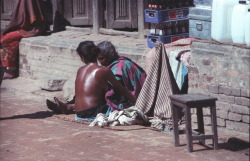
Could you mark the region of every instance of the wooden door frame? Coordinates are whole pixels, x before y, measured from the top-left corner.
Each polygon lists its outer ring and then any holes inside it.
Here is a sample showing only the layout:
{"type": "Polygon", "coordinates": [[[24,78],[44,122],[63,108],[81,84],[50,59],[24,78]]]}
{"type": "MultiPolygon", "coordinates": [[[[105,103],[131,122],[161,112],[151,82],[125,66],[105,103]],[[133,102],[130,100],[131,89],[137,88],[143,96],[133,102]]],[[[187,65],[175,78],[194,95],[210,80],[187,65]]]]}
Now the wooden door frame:
{"type": "MultiPolygon", "coordinates": [[[[71,17],[73,18],[70,17],[73,12],[73,11],[70,10],[75,6],[72,6],[72,8],[68,8],[67,10],[68,10],[72,11],[68,13],[66,12],[64,12],[64,16],[67,20],[68,17],[69,19],[68,21],[73,25],[93,25],[93,12],[90,12],[91,8],[93,11],[91,3],[93,3],[92,0],[86,0],[86,2],[88,6],[85,8],[88,8],[88,10],[86,10],[86,13],[87,17],[79,17],[81,18],[77,17],[75,18],[71,17]],[[79,19],[80,21],[82,23],[79,23],[79,19]],[[92,18],[89,18],[90,17],[92,18]]],[[[74,1],[73,0],[64,0],[64,7],[70,6],[69,5],[70,3],[74,1]]],[[[65,8],[63,9],[65,10],[67,9],[65,8]]]]}
{"type": "MultiPolygon", "coordinates": [[[[95,34],[99,34],[100,32],[100,28],[103,27],[103,23],[105,20],[103,16],[102,16],[104,13],[103,8],[103,4],[102,0],[93,0],[93,33],[95,34]]],[[[138,6],[138,38],[144,38],[145,32],[145,28],[146,26],[144,18],[144,10],[146,7],[146,2],[145,4],[144,0],[137,0],[138,6]]]]}
{"type": "MultiPolygon", "coordinates": [[[[105,23],[103,4],[104,6],[103,0],[92,0],[93,18],[93,33],[96,34],[100,34],[100,28],[104,27],[104,21],[105,23]]],[[[146,8],[146,4],[144,0],[137,0],[138,6],[138,38],[144,38],[145,33],[146,35],[146,30],[147,24],[145,23],[144,16],[144,9],[146,8]]],[[[62,5],[64,0],[51,0],[53,5],[53,18],[54,20],[55,12],[57,11],[61,12],[63,15],[63,10],[62,5]]]]}
{"type": "Polygon", "coordinates": [[[0,8],[1,8],[0,12],[1,16],[1,20],[10,20],[11,18],[12,13],[15,9],[18,2],[18,0],[15,0],[14,4],[15,2],[14,7],[12,12],[4,13],[3,14],[4,10],[3,11],[4,4],[4,0],[1,0],[0,3],[0,8]]]}
{"type": "Polygon", "coordinates": [[[144,11],[147,6],[146,7],[147,3],[146,4],[144,0],[137,0],[138,6],[138,37],[142,39],[146,33],[145,28],[146,30],[146,25],[145,20],[144,11]]]}
{"type": "Polygon", "coordinates": [[[120,19],[122,20],[117,19],[116,15],[119,16],[120,16],[117,12],[116,14],[116,9],[121,9],[121,8],[118,8],[115,5],[116,0],[105,0],[107,1],[107,5],[106,10],[107,14],[106,19],[107,23],[106,28],[110,29],[117,28],[124,28],[122,27],[129,28],[137,28],[138,26],[138,17],[134,18],[133,17],[134,15],[132,14],[136,12],[133,12],[137,10],[137,7],[137,0],[126,0],[126,2],[128,5],[128,7],[126,8],[124,5],[122,8],[124,7],[129,10],[126,16],[128,16],[128,19],[120,19]],[[136,5],[132,5],[135,4],[136,4],[136,5]]]}

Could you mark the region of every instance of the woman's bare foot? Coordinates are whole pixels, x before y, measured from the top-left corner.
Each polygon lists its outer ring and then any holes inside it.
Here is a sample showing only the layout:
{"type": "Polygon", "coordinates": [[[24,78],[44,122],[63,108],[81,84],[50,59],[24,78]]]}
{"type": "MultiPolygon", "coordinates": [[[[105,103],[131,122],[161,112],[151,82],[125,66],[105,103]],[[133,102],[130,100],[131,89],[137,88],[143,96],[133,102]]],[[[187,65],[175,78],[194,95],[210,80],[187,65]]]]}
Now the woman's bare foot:
{"type": "Polygon", "coordinates": [[[62,114],[62,112],[59,108],[57,104],[47,99],[46,102],[48,108],[57,114],[62,114]]]}
{"type": "Polygon", "coordinates": [[[16,78],[16,75],[5,72],[3,78],[4,79],[11,79],[16,78]]]}
{"type": "Polygon", "coordinates": [[[18,70],[14,67],[1,67],[4,73],[3,79],[11,79],[19,77],[18,76],[18,70]]]}
{"type": "Polygon", "coordinates": [[[68,105],[64,103],[62,103],[62,102],[57,99],[59,98],[54,97],[55,103],[56,103],[58,107],[62,112],[63,113],[66,115],[67,115],[72,113],[73,112],[68,110],[68,105]]]}

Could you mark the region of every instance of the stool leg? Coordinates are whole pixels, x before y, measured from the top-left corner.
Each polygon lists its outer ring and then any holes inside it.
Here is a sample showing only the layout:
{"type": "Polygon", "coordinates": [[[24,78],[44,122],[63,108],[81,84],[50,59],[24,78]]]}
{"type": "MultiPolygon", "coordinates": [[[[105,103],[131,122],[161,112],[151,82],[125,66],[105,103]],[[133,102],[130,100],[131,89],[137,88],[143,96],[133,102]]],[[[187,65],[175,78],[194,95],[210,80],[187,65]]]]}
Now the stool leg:
{"type": "Polygon", "coordinates": [[[218,149],[218,139],[217,124],[216,111],[216,107],[215,105],[210,107],[211,115],[211,121],[212,127],[213,137],[214,135],[213,140],[214,150],[218,149]]]}
{"type": "Polygon", "coordinates": [[[185,109],[186,125],[186,137],[188,149],[189,152],[192,152],[193,150],[193,142],[192,133],[192,129],[191,114],[190,109],[187,105],[185,109]]]}
{"type": "MultiPolygon", "coordinates": [[[[205,134],[204,126],[203,113],[203,109],[201,108],[196,108],[197,112],[197,120],[198,128],[198,132],[202,134],[205,134]]],[[[205,145],[205,139],[203,139],[198,142],[204,145],[205,145]]]]}
{"type": "Polygon", "coordinates": [[[172,104],[171,109],[172,107],[172,116],[173,126],[173,130],[175,142],[175,146],[179,146],[180,145],[179,141],[179,137],[178,122],[178,111],[177,109],[178,107],[172,104]]]}

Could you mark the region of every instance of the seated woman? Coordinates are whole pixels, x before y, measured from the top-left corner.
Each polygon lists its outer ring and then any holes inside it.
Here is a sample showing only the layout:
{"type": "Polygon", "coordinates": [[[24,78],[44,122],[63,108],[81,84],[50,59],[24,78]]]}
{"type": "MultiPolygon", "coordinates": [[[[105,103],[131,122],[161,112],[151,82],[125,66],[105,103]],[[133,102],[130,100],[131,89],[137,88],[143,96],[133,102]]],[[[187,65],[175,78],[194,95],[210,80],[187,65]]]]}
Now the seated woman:
{"type": "MultiPolygon", "coordinates": [[[[101,50],[100,54],[98,56],[98,60],[101,65],[104,66],[108,67],[113,73],[114,74],[116,79],[136,98],[138,97],[142,87],[146,78],[146,73],[141,67],[131,60],[130,59],[123,56],[119,56],[118,52],[116,51],[115,47],[111,42],[107,41],[103,41],[97,45],[101,50]]],[[[105,99],[109,108],[111,109],[111,111],[124,109],[132,105],[130,101],[128,100],[114,88],[110,88],[106,93],[105,95],[105,99]]],[[[72,113],[73,109],[75,108],[71,105],[74,104],[74,99],[66,104],[59,102],[57,98],[54,98],[56,103],[56,105],[53,101],[47,100],[47,104],[48,108],[56,113],[60,114],[61,113],[67,114],[72,113]]]]}
{"type": "MultiPolygon", "coordinates": [[[[108,109],[106,105],[105,99],[105,95],[110,85],[116,89],[116,90],[133,104],[135,104],[136,98],[124,87],[115,79],[115,77],[109,68],[103,67],[98,65],[97,61],[97,57],[101,50],[91,41],[84,41],[79,44],[77,51],[82,61],[82,62],[86,64],[78,69],[75,84],[75,103],[71,105],[74,109],[78,118],[84,118],[95,117],[99,113],[105,113],[108,109]]],[[[60,103],[56,98],[55,100],[60,104],[60,103]]]]}
{"type": "Polygon", "coordinates": [[[2,48],[0,52],[0,56],[2,64],[1,67],[2,73],[4,70],[4,79],[9,79],[14,78],[18,76],[18,66],[19,48],[19,44],[22,38],[40,35],[44,33],[47,30],[46,19],[44,11],[44,5],[42,0],[19,0],[8,25],[5,29],[2,37],[1,35],[1,40],[2,48]]]}
{"type": "MultiPolygon", "coordinates": [[[[129,90],[132,95],[136,98],[138,97],[145,80],[147,75],[145,71],[138,65],[130,59],[126,57],[122,56],[119,56],[118,52],[116,51],[115,47],[111,42],[107,41],[103,41],[97,45],[101,50],[101,52],[98,56],[98,60],[101,65],[103,66],[107,66],[112,71],[115,76],[116,79],[125,87],[129,90]]],[[[111,109],[112,111],[117,110],[121,110],[127,108],[131,106],[130,102],[125,98],[118,92],[117,92],[115,88],[111,88],[105,95],[105,98],[107,102],[107,104],[111,109]]]]}

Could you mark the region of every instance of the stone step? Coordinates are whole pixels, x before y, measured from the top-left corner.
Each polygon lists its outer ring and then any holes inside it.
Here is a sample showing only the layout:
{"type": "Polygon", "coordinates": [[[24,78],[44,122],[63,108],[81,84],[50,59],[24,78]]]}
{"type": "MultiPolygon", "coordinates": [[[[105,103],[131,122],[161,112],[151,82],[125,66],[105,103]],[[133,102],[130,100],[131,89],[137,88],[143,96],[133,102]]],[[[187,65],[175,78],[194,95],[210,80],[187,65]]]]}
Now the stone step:
{"type": "Polygon", "coordinates": [[[21,77],[33,79],[37,80],[41,80],[40,88],[48,90],[63,90],[64,96],[65,98],[70,99],[74,96],[74,82],[78,68],[85,64],[81,61],[76,51],[77,46],[81,41],[90,40],[97,44],[103,41],[111,41],[115,46],[117,50],[121,56],[125,56],[131,59],[143,68],[145,69],[146,66],[145,61],[146,54],[151,49],[147,47],[147,43],[146,39],[137,39],[130,35],[132,34],[116,34],[119,32],[115,32],[108,30],[102,30],[102,34],[96,35],[92,34],[91,28],[81,28],[67,27],[67,30],[46,36],[39,36],[27,38],[22,38],[20,45],[20,52],[19,69],[21,77]],[[112,32],[112,35],[108,35],[105,33],[109,33],[112,32]],[[57,81],[62,79],[63,77],[63,81],[57,81]]]}
{"type": "Polygon", "coordinates": [[[89,40],[93,41],[97,44],[101,42],[107,40],[112,42],[115,46],[120,55],[129,57],[143,68],[146,66],[145,61],[145,57],[150,48],[148,48],[146,43],[146,39],[138,39],[124,35],[120,36],[114,35],[106,35],[102,34],[96,35],[92,34],[91,29],[72,29],[61,32],[55,33],[47,36],[41,36],[26,38],[22,38],[20,45],[20,76],[29,78],[34,79],[38,79],[46,77],[52,77],[56,76],[65,78],[69,78],[74,77],[78,68],[83,65],[78,56],[76,49],[78,45],[81,41],[89,40]]]}

